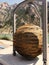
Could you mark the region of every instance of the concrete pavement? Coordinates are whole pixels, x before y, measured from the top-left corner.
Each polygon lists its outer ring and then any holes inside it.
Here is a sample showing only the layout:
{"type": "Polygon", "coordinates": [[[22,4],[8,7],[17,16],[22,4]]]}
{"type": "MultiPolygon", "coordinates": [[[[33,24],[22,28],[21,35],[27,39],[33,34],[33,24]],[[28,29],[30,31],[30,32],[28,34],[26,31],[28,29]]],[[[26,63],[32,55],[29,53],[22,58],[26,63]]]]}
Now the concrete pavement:
{"type": "MultiPolygon", "coordinates": [[[[11,44],[10,46],[2,50],[0,50],[0,63],[3,63],[4,65],[43,65],[43,57],[42,57],[42,54],[40,55],[36,58],[34,60],[31,60],[31,61],[27,60],[21,56],[16,51],[17,55],[16,56],[14,56],[12,54],[13,53],[13,48],[11,44]]],[[[49,60],[49,51],[48,51],[48,57],[47,60],[49,60]]],[[[47,62],[48,64],[47,65],[49,65],[49,61],[47,62]]],[[[10,43],[10,42],[9,42],[10,43]]],[[[12,43],[12,42],[11,43],[12,43]]],[[[48,49],[49,50],[49,49],[48,49]]]]}

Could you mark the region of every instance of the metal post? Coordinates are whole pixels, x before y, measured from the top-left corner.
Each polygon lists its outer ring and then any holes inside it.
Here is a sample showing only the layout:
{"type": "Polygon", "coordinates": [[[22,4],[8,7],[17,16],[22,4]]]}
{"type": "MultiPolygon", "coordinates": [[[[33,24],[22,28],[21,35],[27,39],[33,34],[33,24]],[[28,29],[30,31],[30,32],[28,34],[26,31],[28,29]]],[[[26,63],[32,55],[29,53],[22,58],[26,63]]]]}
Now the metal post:
{"type": "Polygon", "coordinates": [[[42,7],[43,14],[42,12],[43,16],[42,14],[43,18],[42,16],[42,22],[43,34],[43,65],[47,65],[47,31],[48,33],[47,28],[47,4],[46,0],[42,0],[43,2],[43,9],[42,7]]]}
{"type": "Polygon", "coordinates": [[[16,14],[14,14],[14,34],[16,31],[16,14]]]}
{"type": "MultiPolygon", "coordinates": [[[[14,34],[16,31],[16,15],[13,10],[13,41],[14,39],[14,34]]],[[[14,44],[14,40],[13,42],[13,55],[16,56],[15,48],[14,44]]]]}
{"type": "Polygon", "coordinates": [[[40,26],[42,29],[42,18],[40,16],[40,26]]]}

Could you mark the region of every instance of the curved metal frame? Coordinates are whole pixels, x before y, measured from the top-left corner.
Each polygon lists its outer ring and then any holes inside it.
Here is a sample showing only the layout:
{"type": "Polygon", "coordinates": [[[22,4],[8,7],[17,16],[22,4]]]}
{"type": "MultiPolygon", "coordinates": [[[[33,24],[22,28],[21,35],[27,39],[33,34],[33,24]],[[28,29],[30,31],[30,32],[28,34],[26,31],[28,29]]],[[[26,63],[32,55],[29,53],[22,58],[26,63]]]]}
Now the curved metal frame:
{"type": "MultiPolygon", "coordinates": [[[[26,2],[26,4],[30,2],[28,1],[24,1],[20,3],[15,7],[16,8],[12,11],[15,13],[16,9],[21,5],[25,4],[26,2]]],[[[37,12],[39,13],[38,9],[37,8],[35,3],[31,2],[36,8],[37,12]]],[[[39,15],[38,13],[39,17],[41,16],[39,15]]]]}
{"type": "MultiPolygon", "coordinates": [[[[46,0],[42,0],[42,3],[43,3],[43,8],[42,8],[42,28],[43,28],[43,65],[47,65],[47,62],[46,61],[47,61],[47,44],[46,43],[48,43],[48,41],[47,41],[47,36],[49,35],[47,34],[47,11],[46,8],[47,8],[46,0]],[[44,11],[44,12],[43,11],[44,11]]],[[[13,15],[14,15],[16,9],[17,9],[17,7],[19,7],[19,5],[24,3],[28,3],[29,1],[24,1],[19,4],[13,11],[13,15]]],[[[15,49],[13,48],[13,52],[15,49]]],[[[14,30],[14,28],[13,29],[14,30]]],[[[14,24],[13,25],[14,25],[14,24]]],[[[14,33],[13,34],[14,34],[14,33]]],[[[13,46],[14,47],[14,46],[13,46]]]]}
{"type": "Polygon", "coordinates": [[[36,6],[36,2],[35,4],[34,0],[32,1],[24,1],[18,4],[13,11],[14,13],[15,14],[18,8],[22,6],[24,4],[28,4],[29,3],[33,4],[38,16],[40,20],[40,26],[42,29],[41,23],[42,25],[41,18],[40,14],[36,6]]]}

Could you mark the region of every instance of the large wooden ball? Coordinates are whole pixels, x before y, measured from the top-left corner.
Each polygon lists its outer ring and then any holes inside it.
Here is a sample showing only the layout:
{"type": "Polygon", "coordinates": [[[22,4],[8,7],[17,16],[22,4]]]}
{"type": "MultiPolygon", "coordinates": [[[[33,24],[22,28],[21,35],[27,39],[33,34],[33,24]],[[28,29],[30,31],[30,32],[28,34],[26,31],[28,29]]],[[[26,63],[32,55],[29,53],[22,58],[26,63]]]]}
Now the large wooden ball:
{"type": "Polygon", "coordinates": [[[15,33],[14,36],[14,46],[17,52],[21,55],[26,58],[34,58],[40,54],[42,53],[42,29],[39,27],[35,25],[24,25],[20,27],[19,27],[15,33]]]}

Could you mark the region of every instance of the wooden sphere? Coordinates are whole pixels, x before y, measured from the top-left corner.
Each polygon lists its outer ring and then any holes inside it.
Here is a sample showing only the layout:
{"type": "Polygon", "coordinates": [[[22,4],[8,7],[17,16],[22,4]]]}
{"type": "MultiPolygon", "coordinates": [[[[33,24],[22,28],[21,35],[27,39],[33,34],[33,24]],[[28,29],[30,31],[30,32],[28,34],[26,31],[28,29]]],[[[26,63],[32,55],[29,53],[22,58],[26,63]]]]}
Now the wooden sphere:
{"type": "Polygon", "coordinates": [[[42,29],[39,27],[35,25],[24,25],[20,27],[19,27],[15,33],[14,36],[14,46],[17,52],[21,55],[26,58],[34,58],[40,54],[42,53],[42,29]]]}

